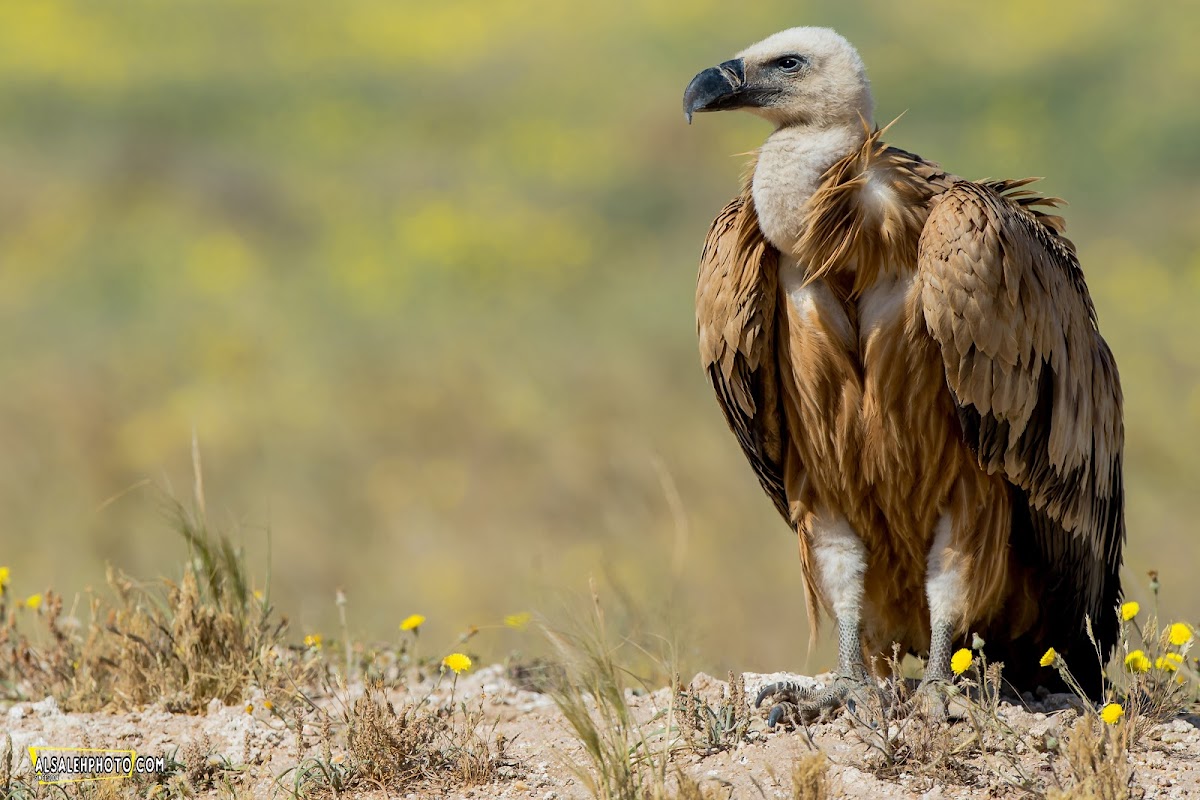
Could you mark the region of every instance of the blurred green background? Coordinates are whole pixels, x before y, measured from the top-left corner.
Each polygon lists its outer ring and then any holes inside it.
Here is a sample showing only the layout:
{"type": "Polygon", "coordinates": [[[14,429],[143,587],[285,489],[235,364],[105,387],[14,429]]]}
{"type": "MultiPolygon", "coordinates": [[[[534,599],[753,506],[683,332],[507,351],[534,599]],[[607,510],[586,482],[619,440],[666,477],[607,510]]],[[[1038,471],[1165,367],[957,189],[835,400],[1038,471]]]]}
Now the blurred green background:
{"type": "MultiPolygon", "coordinates": [[[[189,496],[191,429],[201,441],[210,514],[244,542],[260,588],[267,582],[267,530],[273,599],[301,630],[336,634],[335,588],[345,588],[355,634],[390,639],[405,614],[422,612],[434,642],[521,610],[551,612],[593,576],[657,626],[679,630],[690,668],[803,668],[807,636],[795,545],[748,470],[698,368],[692,306],[696,260],[709,221],[735,191],[744,160],[768,131],[749,115],[704,116],[685,126],[679,98],[691,75],[774,31],[799,24],[833,25],[858,45],[871,71],[881,123],[907,110],[890,139],[968,177],[1045,175],[1044,191],[1063,196],[1105,333],[1120,363],[1126,397],[1129,595],[1146,600],[1146,570],[1160,570],[1168,612],[1198,616],[1200,372],[1200,135],[1200,8],[1190,3],[1061,2],[721,3],[703,0],[639,3],[177,0],[0,2],[0,563],[11,565],[16,593],[100,585],[105,562],[146,577],[175,571],[182,547],[163,517],[162,490],[189,496]]],[[[507,630],[472,642],[489,658],[529,643],[507,630]]],[[[826,640],[809,666],[828,666],[826,640]]]]}

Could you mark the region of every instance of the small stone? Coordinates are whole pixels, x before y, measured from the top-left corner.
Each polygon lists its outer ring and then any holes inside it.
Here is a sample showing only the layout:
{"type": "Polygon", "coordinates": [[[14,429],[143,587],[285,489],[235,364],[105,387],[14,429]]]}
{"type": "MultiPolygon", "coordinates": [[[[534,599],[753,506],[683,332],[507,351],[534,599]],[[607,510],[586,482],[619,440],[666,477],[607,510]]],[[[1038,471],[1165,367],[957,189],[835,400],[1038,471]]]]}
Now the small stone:
{"type": "Polygon", "coordinates": [[[53,696],[49,696],[42,700],[32,704],[30,710],[41,718],[62,716],[62,712],[56,700],[53,696]]]}

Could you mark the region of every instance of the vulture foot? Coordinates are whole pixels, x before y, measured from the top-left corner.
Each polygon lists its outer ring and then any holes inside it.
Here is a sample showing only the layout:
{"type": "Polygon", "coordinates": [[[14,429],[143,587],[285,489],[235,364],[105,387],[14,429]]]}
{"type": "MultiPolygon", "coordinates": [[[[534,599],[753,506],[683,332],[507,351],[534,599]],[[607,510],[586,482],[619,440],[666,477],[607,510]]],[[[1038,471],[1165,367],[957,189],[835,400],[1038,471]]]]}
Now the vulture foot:
{"type": "Polygon", "coordinates": [[[875,691],[868,679],[839,675],[824,689],[804,686],[792,681],[784,681],[767,685],[759,693],[754,704],[758,708],[769,698],[771,702],[768,713],[768,728],[774,729],[781,721],[792,728],[801,727],[808,721],[829,716],[844,707],[853,714],[859,704],[865,704],[875,691]]]}
{"type": "Polygon", "coordinates": [[[908,707],[911,713],[921,716],[932,722],[945,722],[966,717],[966,708],[961,689],[944,680],[928,679],[922,681],[908,701],[908,707]]]}

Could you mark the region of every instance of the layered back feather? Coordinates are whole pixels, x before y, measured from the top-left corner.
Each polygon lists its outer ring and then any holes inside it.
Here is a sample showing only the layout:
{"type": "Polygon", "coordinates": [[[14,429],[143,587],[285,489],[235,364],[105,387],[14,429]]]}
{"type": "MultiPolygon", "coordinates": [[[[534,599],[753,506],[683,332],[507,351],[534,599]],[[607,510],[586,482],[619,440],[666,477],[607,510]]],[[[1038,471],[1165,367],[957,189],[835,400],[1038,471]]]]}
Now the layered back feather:
{"type": "Polygon", "coordinates": [[[808,282],[828,278],[840,270],[854,269],[854,278],[850,293],[857,298],[884,275],[911,268],[916,264],[918,242],[929,208],[931,198],[948,187],[953,179],[934,164],[884,143],[881,138],[891,124],[868,135],[859,149],[836,162],[826,173],[820,186],[809,202],[804,232],[797,249],[798,260],[805,266],[808,282]]]}

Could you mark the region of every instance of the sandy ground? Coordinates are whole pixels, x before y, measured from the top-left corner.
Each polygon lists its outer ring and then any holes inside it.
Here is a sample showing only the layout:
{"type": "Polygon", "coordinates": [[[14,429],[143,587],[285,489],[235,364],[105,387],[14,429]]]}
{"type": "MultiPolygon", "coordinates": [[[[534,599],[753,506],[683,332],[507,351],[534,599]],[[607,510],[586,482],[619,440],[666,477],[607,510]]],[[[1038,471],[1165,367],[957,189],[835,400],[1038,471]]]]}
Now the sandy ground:
{"type": "MultiPolygon", "coordinates": [[[[142,754],[180,756],[207,736],[204,748],[244,768],[227,774],[242,797],[288,796],[275,778],[300,760],[296,737],[277,716],[257,705],[253,711],[213,703],[202,716],[179,715],[154,707],[122,714],[65,714],[52,699],[0,708],[0,724],[10,735],[19,760],[18,773],[29,770],[27,751],[29,746],[132,748],[142,754]]],[[[588,797],[588,793],[570,766],[586,763],[582,749],[548,696],[520,689],[506,677],[504,667],[491,666],[463,676],[456,689],[456,697],[481,702],[490,726],[513,741],[509,751],[515,762],[501,769],[502,778],[492,783],[453,790],[415,789],[359,791],[353,797],[537,798],[547,800],[588,797]]],[[[945,772],[918,770],[883,780],[868,772],[865,751],[845,718],[809,726],[812,743],[829,755],[831,796],[854,798],[954,798],[1026,796],[994,774],[997,761],[975,757],[945,772]]],[[[675,763],[693,777],[725,789],[718,795],[739,798],[790,798],[791,764],[813,750],[803,733],[792,731],[766,732],[761,719],[753,726],[752,741],[710,756],[678,755],[675,763]]],[[[1186,715],[1156,727],[1133,752],[1134,798],[1200,798],[1200,717],[1186,715]]],[[[1066,774],[1061,760],[1037,745],[1049,736],[1057,736],[1074,711],[1041,712],[1006,705],[1002,718],[1023,736],[1017,759],[1023,769],[1044,786],[1055,786],[1055,774],[1066,774]]],[[[669,689],[628,697],[639,717],[648,720],[669,701],[669,689]]],[[[700,674],[692,681],[698,692],[715,700],[725,688],[724,682],[700,674]]],[[[743,677],[751,699],[761,686],[780,676],[747,674],[743,677]]],[[[307,755],[317,755],[319,731],[306,727],[307,755]]],[[[444,685],[433,698],[445,697],[444,685]]]]}

